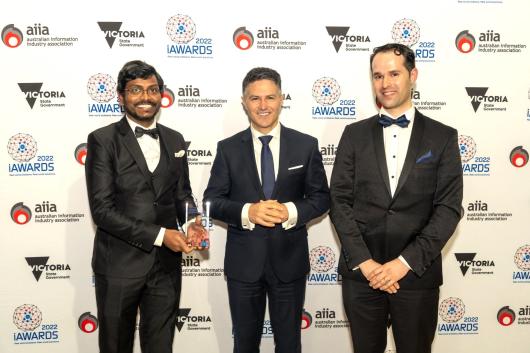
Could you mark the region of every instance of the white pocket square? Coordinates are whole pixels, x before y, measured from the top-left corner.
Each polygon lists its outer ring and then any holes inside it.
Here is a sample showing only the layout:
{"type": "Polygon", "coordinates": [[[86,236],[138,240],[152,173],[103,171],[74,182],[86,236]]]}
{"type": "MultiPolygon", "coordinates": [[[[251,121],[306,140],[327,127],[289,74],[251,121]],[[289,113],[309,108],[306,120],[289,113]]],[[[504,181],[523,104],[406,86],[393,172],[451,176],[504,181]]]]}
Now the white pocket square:
{"type": "Polygon", "coordinates": [[[298,169],[303,167],[303,165],[297,165],[295,166],[289,167],[288,170],[293,170],[298,169]]]}
{"type": "Polygon", "coordinates": [[[176,151],[174,155],[176,158],[180,158],[184,156],[185,152],[184,150],[181,150],[177,152],[176,151]]]}

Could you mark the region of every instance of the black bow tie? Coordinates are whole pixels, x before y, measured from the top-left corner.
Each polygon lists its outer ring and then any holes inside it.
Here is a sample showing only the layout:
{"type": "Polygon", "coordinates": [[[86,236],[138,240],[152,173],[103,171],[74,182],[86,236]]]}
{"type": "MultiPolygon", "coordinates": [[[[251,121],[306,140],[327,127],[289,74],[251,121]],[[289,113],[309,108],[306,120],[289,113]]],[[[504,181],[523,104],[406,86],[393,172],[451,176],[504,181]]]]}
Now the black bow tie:
{"type": "Polygon", "coordinates": [[[149,129],[144,129],[138,126],[134,130],[136,138],[138,138],[146,134],[150,136],[155,139],[158,139],[159,133],[158,129],[157,128],[149,129]]]}
{"type": "Polygon", "coordinates": [[[393,119],[385,115],[381,115],[378,120],[379,124],[383,126],[385,128],[392,125],[393,124],[395,124],[403,128],[408,126],[410,122],[406,117],[407,116],[403,115],[396,119],[393,119]]]}

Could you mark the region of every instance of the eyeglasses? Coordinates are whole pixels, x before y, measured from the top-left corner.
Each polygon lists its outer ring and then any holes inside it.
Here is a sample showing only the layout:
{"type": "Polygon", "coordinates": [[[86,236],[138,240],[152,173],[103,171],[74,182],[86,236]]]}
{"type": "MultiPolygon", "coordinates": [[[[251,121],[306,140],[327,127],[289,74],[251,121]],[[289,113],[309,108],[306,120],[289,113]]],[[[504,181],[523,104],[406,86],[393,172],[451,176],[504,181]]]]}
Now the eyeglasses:
{"type": "Polygon", "coordinates": [[[161,91],[159,87],[157,86],[150,87],[146,89],[142,89],[144,88],[137,86],[133,86],[128,89],[123,90],[128,91],[130,96],[139,96],[143,94],[145,91],[150,96],[156,96],[160,95],[161,91]]]}

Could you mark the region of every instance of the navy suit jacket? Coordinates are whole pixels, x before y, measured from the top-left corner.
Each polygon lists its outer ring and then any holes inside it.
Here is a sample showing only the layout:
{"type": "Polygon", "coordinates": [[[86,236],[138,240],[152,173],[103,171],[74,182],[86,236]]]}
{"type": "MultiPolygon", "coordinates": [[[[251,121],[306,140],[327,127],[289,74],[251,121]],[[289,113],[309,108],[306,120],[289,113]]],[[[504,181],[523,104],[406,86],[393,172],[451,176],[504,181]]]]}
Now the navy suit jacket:
{"type": "Polygon", "coordinates": [[[270,228],[257,225],[252,231],[242,229],[241,212],[245,203],[255,203],[265,199],[260,181],[255,159],[251,132],[249,128],[231,137],[219,142],[207,189],[204,194],[204,200],[211,202],[211,216],[228,224],[225,258],[225,273],[228,277],[245,282],[256,282],[263,273],[265,262],[268,258],[277,277],[284,282],[291,282],[306,275],[309,271],[308,245],[306,224],[312,219],[322,215],[329,209],[329,190],[326,176],[318,146],[318,141],[313,137],[285,127],[281,125],[279,161],[279,168],[275,185],[271,199],[276,199],[279,203],[293,202],[297,208],[298,216],[297,225],[285,231],[280,224],[270,228]]]}
{"type": "Polygon", "coordinates": [[[463,181],[457,131],[425,116],[416,110],[409,146],[395,193],[391,197],[384,146],[382,126],[377,123],[378,115],[349,125],[344,130],[338,148],[331,179],[331,209],[330,214],[342,246],[339,270],[343,277],[366,281],[360,270],[350,270],[371,258],[382,264],[402,255],[413,269],[399,283],[402,288],[415,289],[434,288],[442,284],[441,250],[453,233],[461,217],[461,206],[463,191],[463,181]]]}
{"type": "Polygon", "coordinates": [[[181,253],[176,253],[163,246],[159,248],[154,246],[154,242],[162,226],[168,228],[177,229],[177,219],[183,224],[185,217],[185,202],[189,203],[189,208],[195,208],[190,185],[185,142],[181,134],[158,123],[160,139],[160,162],[154,173],[149,172],[144,156],[133,132],[125,117],[120,121],[94,131],[88,137],[85,170],[89,202],[92,216],[97,227],[94,243],[92,266],[95,273],[118,277],[131,278],[144,276],[151,268],[158,253],[162,267],[168,271],[180,268],[181,253]]]}

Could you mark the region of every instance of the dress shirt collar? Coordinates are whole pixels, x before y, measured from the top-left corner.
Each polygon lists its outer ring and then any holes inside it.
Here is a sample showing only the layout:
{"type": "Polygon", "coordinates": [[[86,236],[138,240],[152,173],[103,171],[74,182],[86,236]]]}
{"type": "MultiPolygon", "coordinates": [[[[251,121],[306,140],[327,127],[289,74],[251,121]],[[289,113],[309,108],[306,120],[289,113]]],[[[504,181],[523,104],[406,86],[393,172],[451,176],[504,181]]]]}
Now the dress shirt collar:
{"type": "Polygon", "coordinates": [[[154,119],[152,124],[150,126],[146,127],[143,126],[137,123],[131,119],[126,115],[126,117],[127,121],[133,132],[134,134],[135,129],[137,126],[143,129],[152,129],[156,127],[156,119],[154,119]]]}
{"type": "Polygon", "coordinates": [[[259,143],[259,137],[262,136],[268,135],[273,137],[273,140],[279,139],[281,130],[281,124],[278,122],[276,126],[268,133],[264,134],[260,132],[252,126],[252,124],[251,123],[250,128],[253,139],[258,141],[259,143]]]}

